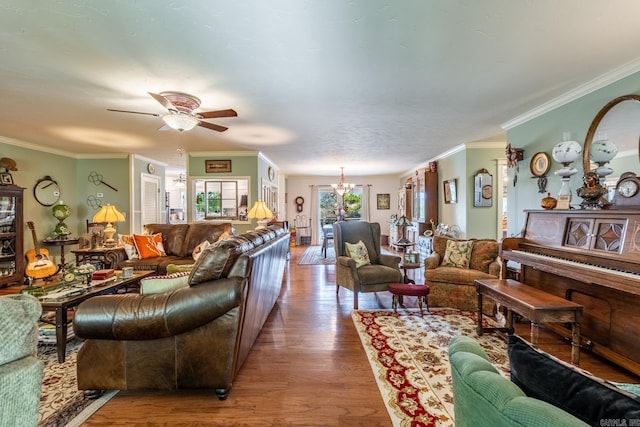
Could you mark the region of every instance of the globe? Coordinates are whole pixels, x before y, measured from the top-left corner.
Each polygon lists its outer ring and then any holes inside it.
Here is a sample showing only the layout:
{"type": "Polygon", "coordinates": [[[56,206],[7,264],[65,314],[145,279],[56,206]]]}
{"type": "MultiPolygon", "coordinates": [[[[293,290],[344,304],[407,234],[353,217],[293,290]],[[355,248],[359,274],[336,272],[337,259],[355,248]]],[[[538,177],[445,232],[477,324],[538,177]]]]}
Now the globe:
{"type": "Polygon", "coordinates": [[[614,143],[609,140],[600,140],[592,142],[590,149],[590,157],[592,161],[600,165],[608,162],[612,160],[616,155],[618,151],[617,147],[614,143]]]}
{"type": "Polygon", "coordinates": [[[66,224],[62,222],[60,222],[55,226],[54,230],[54,234],[59,237],[65,237],[71,234],[71,233],[66,224]]]}
{"type": "Polygon", "coordinates": [[[59,205],[55,205],[52,209],[54,217],[60,221],[62,221],[70,216],[71,212],[71,211],[68,205],[62,204],[57,204],[59,205]]]}
{"type": "Polygon", "coordinates": [[[576,141],[570,140],[568,141],[563,141],[555,145],[552,151],[552,157],[558,162],[567,165],[579,159],[582,155],[582,146],[576,141]]]}

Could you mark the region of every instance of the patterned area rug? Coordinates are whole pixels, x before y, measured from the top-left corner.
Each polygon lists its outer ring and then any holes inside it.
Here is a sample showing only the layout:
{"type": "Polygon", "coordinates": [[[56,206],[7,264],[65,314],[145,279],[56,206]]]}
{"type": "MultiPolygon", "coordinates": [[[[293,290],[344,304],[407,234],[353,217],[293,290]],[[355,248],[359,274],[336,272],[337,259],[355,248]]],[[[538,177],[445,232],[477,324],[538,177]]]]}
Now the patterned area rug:
{"type": "Polygon", "coordinates": [[[39,412],[38,427],[70,426],[78,425],[108,401],[117,392],[110,392],[97,399],[85,398],[83,391],[77,390],[76,360],[77,352],[81,345],[82,341],[78,339],[74,339],[68,342],[65,363],[58,363],[56,345],[38,345],[38,358],[44,362],[44,377],[39,412]]]}
{"type": "Polygon", "coordinates": [[[333,265],[336,263],[335,254],[333,247],[329,247],[327,250],[327,256],[325,259],[322,255],[321,251],[322,247],[320,246],[309,246],[305,251],[300,258],[297,265],[333,265]]]}
{"type": "Polygon", "coordinates": [[[380,391],[394,426],[454,426],[453,394],[448,355],[448,343],[455,335],[466,335],[478,340],[500,372],[508,378],[509,372],[506,343],[491,333],[478,337],[475,331],[476,313],[451,309],[433,308],[422,318],[418,309],[399,309],[397,315],[391,310],[380,310],[376,311],[356,310],[352,312],[352,317],[375,376],[380,391]]]}

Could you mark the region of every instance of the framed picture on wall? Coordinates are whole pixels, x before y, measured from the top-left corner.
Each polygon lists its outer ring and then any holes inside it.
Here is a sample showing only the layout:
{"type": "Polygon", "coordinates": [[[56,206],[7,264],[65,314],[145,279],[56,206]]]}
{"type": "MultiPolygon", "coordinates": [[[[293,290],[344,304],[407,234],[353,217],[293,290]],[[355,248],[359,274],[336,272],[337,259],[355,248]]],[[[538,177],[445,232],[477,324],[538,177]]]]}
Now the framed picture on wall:
{"type": "Polygon", "coordinates": [[[444,181],[444,201],[448,204],[457,203],[457,184],[456,186],[457,179],[448,180],[444,181]]]}
{"type": "Polygon", "coordinates": [[[205,160],[205,173],[227,173],[232,171],[231,166],[231,160],[205,160]]]}
{"type": "Polygon", "coordinates": [[[390,208],[390,194],[386,193],[387,194],[377,194],[377,209],[380,210],[389,210],[390,208]]]}

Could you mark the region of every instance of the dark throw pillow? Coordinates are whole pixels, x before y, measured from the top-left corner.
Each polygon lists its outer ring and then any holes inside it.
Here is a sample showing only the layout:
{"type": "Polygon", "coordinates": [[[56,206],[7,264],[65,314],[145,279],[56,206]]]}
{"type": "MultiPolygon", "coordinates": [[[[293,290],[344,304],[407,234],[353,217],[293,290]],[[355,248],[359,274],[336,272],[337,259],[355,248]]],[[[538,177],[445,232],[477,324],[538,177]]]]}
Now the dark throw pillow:
{"type": "Polygon", "coordinates": [[[515,335],[510,335],[508,339],[508,352],[511,369],[511,380],[522,389],[527,396],[542,400],[560,408],[591,425],[600,426],[603,420],[626,420],[626,426],[631,419],[636,420],[640,419],[640,399],[596,377],[590,375],[544,352],[534,349],[531,345],[515,335]]]}

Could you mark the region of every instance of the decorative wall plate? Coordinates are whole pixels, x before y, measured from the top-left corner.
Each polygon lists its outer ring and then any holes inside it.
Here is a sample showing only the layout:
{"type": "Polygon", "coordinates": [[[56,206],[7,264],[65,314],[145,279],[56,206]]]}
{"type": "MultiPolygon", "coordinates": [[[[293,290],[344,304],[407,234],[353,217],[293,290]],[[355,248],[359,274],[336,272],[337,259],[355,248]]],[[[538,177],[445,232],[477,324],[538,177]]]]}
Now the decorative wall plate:
{"type": "Polygon", "coordinates": [[[544,152],[539,152],[534,154],[531,160],[530,167],[531,173],[536,177],[541,177],[546,175],[549,170],[551,166],[551,159],[550,155],[544,152]]]}

